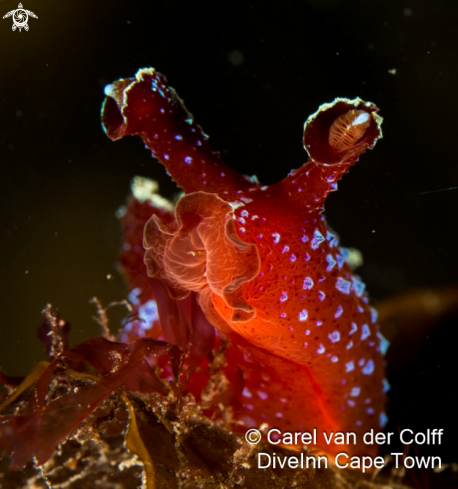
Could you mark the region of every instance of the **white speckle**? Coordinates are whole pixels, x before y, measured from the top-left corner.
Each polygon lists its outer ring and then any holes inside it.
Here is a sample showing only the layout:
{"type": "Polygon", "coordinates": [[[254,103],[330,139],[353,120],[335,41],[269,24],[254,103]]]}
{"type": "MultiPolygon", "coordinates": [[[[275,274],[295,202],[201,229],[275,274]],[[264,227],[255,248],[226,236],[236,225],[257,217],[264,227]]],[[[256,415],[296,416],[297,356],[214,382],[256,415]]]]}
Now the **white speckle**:
{"type": "Polygon", "coordinates": [[[331,359],[332,362],[334,363],[338,362],[338,358],[337,356],[333,356],[331,359]]]}
{"type": "Polygon", "coordinates": [[[346,372],[349,372],[354,370],[354,363],[353,361],[349,361],[349,362],[345,364],[346,370],[346,372]]]}
{"type": "Polygon", "coordinates": [[[164,113],[165,111],[162,107],[160,110],[160,113],[164,113]]]}
{"type": "Polygon", "coordinates": [[[244,397],[251,398],[252,396],[251,392],[245,387],[246,388],[244,388],[242,393],[244,397]]]}
{"type": "Polygon", "coordinates": [[[282,292],[282,293],[279,299],[280,302],[285,302],[288,298],[287,292],[283,291],[282,292]]]}
{"type": "Polygon", "coordinates": [[[241,233],[245,233],[246,230],[244,229],[246,228],[240,227],[239,230],[241,233]]]}
{"type": "Polygon", "coordinates": [[[370,308],[371,316],[371,321],[372,323],[376,323],[377,322],[378,314],[377,310],[372,307],[370,308]]]}
{"type": "Polygon", "coordinates": [[[190,165],[192,162],[192,158],[190,156],[186,156],[184,159],[185,163],[188,165],[190,165]]]}
{"type": "Polygon", "coordinates": [[[274,243],[276,244],[279,243],[280,239],[280,237],[281,237],[279,233],[274,233],[271,235],[274,239],[274,243]]]}
{"type": "Polygon", "coordinates": [[[336,264],[336,262],[332,254],[328,254],[326,257],[326,261],[328,262],[328,265],[326,269],[328,272],[331,271],[336,264]]]}
{"type": "Polygon", "coordinates": [[[337,310],[334,317],[337,318],[338,318],[342,315],[343,311],[343,309],[341,305],[338,305],[337,310]]]}
{"type": "Polygon", "coordinates": [[[296,260],[296,256],[293,254],[291,254],[290,259],[291,262],[295,262],[296,260]]]}
{"type": "Polygon", "coordinates": [[[240,201],[241,199],[243,202],[247,204],[253,202],[253,199],[245,197],[241,197],[240,201]]]}
{"type": "Polygon", "coordinates": [[[301,241],[305,243],[306,242],[307,242],[309,238],[307,237],[309,236],[304,235],[301,237],[301,241]]]}
{"type": "Polygon", "coordinates": [[[391,387],[388,381],[384,377],[383,382],[383,392],[385,393],[389,391],[391,387]]]}
{"type": "Polygon", "coordinates": [[[313,279],[310,277],[305,277],[303,283],[303,288],[304,290],[308,290],[312,289],[312,288],[314,284],[313,279]]]}
{"type": "Polygon", "coordinates": [[[380,425],[383,429],[385,427],[388,421],[388,418],[384,412],[383,411],[380,415],[380,425]]]}
{"type": "Polygon", "coordinates": [[[353,343],[354,342],[350,341],[349,342],[347,345],[346,349],[348,350],[352,348],[353,347],[353,343]]]}
{"type": "Polygon", "coordinates": [[[169,160],[169,155],[168,154],[164,154],[163,156],[165,160],[169,160]]]}
{"type": "Polygon", "coordinates": [[[197,140],[196,143],[197,146],[201,146],[201,144],[202,144],[200,140],[197,140]]]}
{"type": "Polygon", "coordinates": [[[286,316],[286,312],[285,314],[284,312],[280,314],[281,319],[282,318],[285,318],[286,316]]]}
{"type": "Polygon", "coordinates": [[[340,334],[337,330],[334,331],[328,335],[328,336],[332,343],[335,343],[339,341],[340,339],[340,334]]]}
{"type": "Polygon", "coordinates": [[[304,342],[303,346],[306,347],[308,346],[308,343],[306,342],[304,342]]]}
{"type": "Polygon", "coordinates": [[[265,392],[259,391],[258,390],[258,395],[262,400],[266,400],[268,397],[268,396],[265,392]]]}
{"type": "Polygon", "coordinates": [[[181,135],[176,135],[173,137],[177,140],[182,140],[183,139],[181,135]]]}
{"type": "Polygon", "coordinates": [[[253,215],[251,218],[251,220],[255,220],[259,218],[258,217],[257,215],[253,215]]]}
{"type": "Polygon", "coordinates": [[[350,393],[350,396],[355,397],[359,396],[359,395],[361,391],[360,387],[353,387],[350,393]]]}
{"type": "Polygon", "coordinates": [[[335,287],[341,292],[348,295],[350,293],[350,289],[351,283],[341,277],[338,277],[336,283],[335,287]]]}
{"type": "Polygon", "coordinates": [[[363,366],[365,362],[365,360],[366,359],[362,358],[358,361],[358,365],[361,366],[363,366]]]}
{"type": "Polygon", "coordinates": [[[241,215],[243,217],[248,217],[249,215],[249,214],[246,210],[242,210],[241,215]]]}
{"type": "Polygon", "coordinates": [[[275,416],[280,419],[283,418],[283,414],[281,412],[277,412],[275,416]]]}
{"type": "Polygon", "coordinates": [[[261,190],[264,191],[268,189],[268,186],[264,186],[260,187],[261,190]]]}
{"type": "Polygon", "coordinates": [[[349,333],[351,335],[355,333],[358,329],[357,324],[354,322],[351,323],[352,328],[349,333]]]}
{"type": "Polygon", "coordinates": [[[365,375],[370,375],[374,372],[375,366],[373,360],[369,359],[364,367],[363,366],[362,373],[365,375]]]}
{"type": "Polygon", "coordinates": [[[310,334],[310,330],[306,330],[305,333],[305,335],[309,335],[310,334]]]}
{"type": "Polygon", "coordinates": [[[324,292],[320,290],[318,293],[319,300],[322,301],[325,299],[326,295],[324,292]]]}
{"type": "Polygon", "coordinates": [[[312,239],[311,244],[312,249],[317,249],[319,246],[325,239],[318,229],[317,228],[314,232],[314,235],[312,239]]]}
{"type": "Polygon", "coordinates": [[[317,353],[320,354],[324,353],[325,351],[325,347],[321,344],[320,344],[317,350],[317,353]]]}
{"type": "Polygon", "coordinates": [[[310,259],[310,255],[307,253],[306,252],[304,257],[305,261],[309,261],[310,259]]]}
{"type": "Polygon", "coordinates": [[[364,309],[359,305],[358,304],[357,309],[359,313],[363,313],[364,309]]]}
{"type": "Polygon", "coordinates": [[[319,328],[322,324],[322,321],[321,320],[317,320],[316,323],[316,324],[319,328]]]}
{"type": "Polygon", "coordinates": [[[299,321],[301,321],[302,322],[307,320],[308,316],[308,311],[305,309],[303,309],[299,314],[299,321]]]}
{"type": "Polygon", "coordinates": [[[239,219],[238,217],[238,221],[242,224],[246,224],[246,222],[244,218],[240,217],[239,219]]]}
{"type": "Polygon", "coordinates": [[[288,251],[289,251],[289,246],[284,246],[283,251],[282,249],[282,253],[284,253],[288,251]]]}
{"type": "Polygon", "coordinates": [[[347,403],[350,407],[355,407],[355,402],[352,400],[348,400],[347,403]]]}
{"type": "Polygon", "coordinates": [[[367,324],[363,324],[362,327],[361,336],[361,340],[363,341],[369,337],[371,333],[368,325],[367,324]]]}

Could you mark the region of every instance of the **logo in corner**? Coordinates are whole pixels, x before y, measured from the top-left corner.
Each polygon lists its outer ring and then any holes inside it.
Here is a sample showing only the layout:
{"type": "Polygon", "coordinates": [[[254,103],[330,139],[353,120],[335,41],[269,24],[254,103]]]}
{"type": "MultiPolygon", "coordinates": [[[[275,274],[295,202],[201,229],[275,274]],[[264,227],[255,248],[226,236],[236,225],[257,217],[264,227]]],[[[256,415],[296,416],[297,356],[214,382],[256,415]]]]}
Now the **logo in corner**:
{"type": "Polygon", "coordinates": [[[17,9],[9,12],[3,16],[3,19],[7,18],[12,16],[13,23],[12,30],[14,31],[18,28],[21,33],[22,27],[27,31],[29,30],[28,21],[29,16],[38,19],[37,15],[32,12],[28,10],[24,9],[20,2],[17,9]]]}

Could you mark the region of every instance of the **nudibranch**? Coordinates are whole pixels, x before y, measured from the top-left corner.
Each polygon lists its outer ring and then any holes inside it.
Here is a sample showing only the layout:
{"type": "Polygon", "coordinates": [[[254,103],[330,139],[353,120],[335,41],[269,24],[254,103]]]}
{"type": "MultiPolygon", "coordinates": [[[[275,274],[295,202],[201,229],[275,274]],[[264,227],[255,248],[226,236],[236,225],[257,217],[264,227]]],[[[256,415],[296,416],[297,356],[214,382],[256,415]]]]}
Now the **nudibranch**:
{"type": "Polygon", "coordinates": [[[327,194],[337,189],[337,182],[366,149],[371,149],[382,135],[377,107],[358,98],[353,100],[338,98],[332,103],[322,105],[305,123],[303,141],[310,160],[277,184],[263,187],[256,179],[243,176],[224,164],[219,155],[210,149],[208,139],[164,77],[153,69],[141,69],[134,78],[122,79],[106,87],[102,116],[104,130],[113,141],[128,135],[139,135],[184,193],[172,212],[162,210],[149,217],[144,228],[144,261],[148,275],[163,281],[170,297],[179,301],[194,293],[206,317],[219,334],[229,339],[232,345],[227,352],[227,362],[242,368],[245,388],[233,407],[235,417],[248,428],[267,423],[284,431],[317,431],[316,448],[331,454],[339,452],[374,455],[378,448],[363,444],[362,434],[371,429],[381,430],[386,422],[384,407],[387,383],[384,377],[384,354],[388,344],[379,331],[376,311],[370,306],[364,284],[347,263],[348,250],[339,246],[339,239],[328,227],[322,214],[327,194]],[[358,444],[349,446],[326,442],[323,432],[352,432],[357,434],[358,444]]]}

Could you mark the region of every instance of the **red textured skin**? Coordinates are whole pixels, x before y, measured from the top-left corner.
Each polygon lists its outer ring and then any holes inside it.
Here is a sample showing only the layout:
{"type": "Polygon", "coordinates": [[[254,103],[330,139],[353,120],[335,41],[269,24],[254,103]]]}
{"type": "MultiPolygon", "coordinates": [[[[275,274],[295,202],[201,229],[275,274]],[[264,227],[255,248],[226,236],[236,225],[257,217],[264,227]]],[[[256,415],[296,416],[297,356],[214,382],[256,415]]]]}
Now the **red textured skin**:
{"type": "MultiPolygon", "coordinates": [[[[233,342],[227,353],[228,369],[240,366],[244,374],[245,390],[233,407],[236,417],[250,427],[266,422],[285,431],[318,431],[317,448],[329,453],[376,454],[378,448],[362,444],[362,434],[371,429],[380,430],[383,426],[385,394],[383,353],[386,345],[379,332],[374,311],[369,306],[364,286],[345,261],[345,251],[339,247],[337,237],[329,231],[322,214],[326,197],[336,186],[336,182],[367,148],[372,148],[381,134],[377,108],[372,104],[342,99],[323,107],[306,121],[304,143],[310,157],[309,162],[277,184],[265,188],[243,177],[225,165],[217,154],[212,152],[204,135],[164,77],[153,70],[141,70],[135,79],[121,80],[108,87],[102,118],[107,135],[115,140],[129,134],[138,134],[187,195],[183,198],[182,211],[177,208],[175,219],[159,215],[147,223],[144,241],[149,274],[162,279],[178,297],[191,290],[199,294],[201,307],[212,324],[233,342]],[[338,116],[355,107],[371,114],[371,123],[362,140],[342,153],[333,152],[328,143],[329,127],[338,116]],[[212,273],[210,256],[220,257],[220,251],[229,257],[229,269],[236,261],[246,266],[241,278],[218,263],[213,270],[221,270],[221,286],[215,286],[206,279],[212,273]],[[182,261],[197,250],[203,255],[203,280],[189,283],[182,261]],[[355,432],[359,443],[350,446],[327,444],[323,436],[323,432],[355,432]],[[249,253],[245,261],[239,259],[244,246],[228,252],[231,242],[228,221],[236,239],[258,253],[249,253]],[[231,207],[222,204],[209,225],[208,207],[213,200],[216,209],[219,198],[231,207]],[[168,265],[171,260],[179,260],[179,273],[168,265]],[[198,201],[207,202],[199,208],[198,201]]],[[[197,394],[202,384],[188,387],[197,394]]]]}

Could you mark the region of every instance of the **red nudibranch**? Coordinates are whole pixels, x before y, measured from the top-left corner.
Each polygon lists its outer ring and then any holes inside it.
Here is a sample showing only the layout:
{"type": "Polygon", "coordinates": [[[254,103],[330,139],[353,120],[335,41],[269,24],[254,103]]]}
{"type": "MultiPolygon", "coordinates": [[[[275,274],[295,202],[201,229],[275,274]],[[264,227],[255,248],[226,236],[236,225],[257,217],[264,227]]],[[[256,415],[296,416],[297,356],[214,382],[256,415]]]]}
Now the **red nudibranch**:
{"type": "Polygon", "coordinates": [[[318,435],[317,448],[331,454],[344,450],[351,454],[375,454],[378,448],[362,444],[362,434],[371,429],[380,430],[387,421],[383,409],[388,385],[384,377],[384,354],[388,344],[379,331],[376,311],[370,307],[364,285],[346,261],[348,250],[340,247],[337,236],[329,230],[322,214],[327,194],[337,189],[337,182],[366,149],[372,149],[381,135],[381,122],[376,105],[360,100],[336,99],[333,103],[324,105],[304,123],[304,146],[310,157],[308,162],[275,185],[261,186],[256,179],[243,176],[224,164],[219,155],[211,151],[206,136],[163,76],[152,69],[142,69],[132,79],[122,79],[106,87],[102,118],[104,130],[114,141],[126,135],[140,135],[147,146],[185,193],[172,212],[163,212],[151,216],[144,229],[144,261],[149,276],[159,278],[167,287],[170,297],[179,300],[194,292],[206,317],[219,333],[232,341],[226,360],[239,365],[243,372],[245,387],[234,408],[234,414],[247,428],[267,423],[284,431],[311,431],[316,427],[318,435]],[[327,444],[322,433],[356,432],[358,444],[349,446],[327,444]]]}

